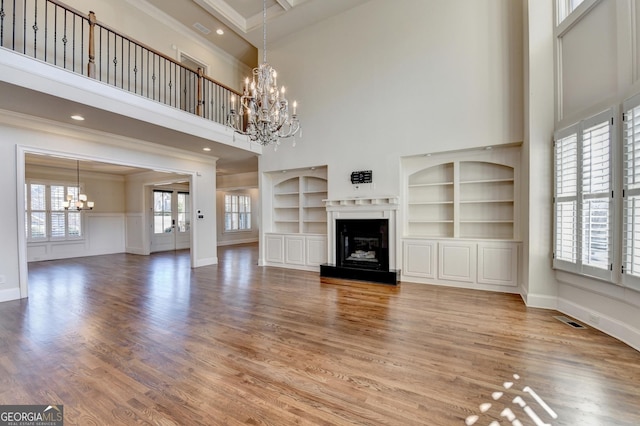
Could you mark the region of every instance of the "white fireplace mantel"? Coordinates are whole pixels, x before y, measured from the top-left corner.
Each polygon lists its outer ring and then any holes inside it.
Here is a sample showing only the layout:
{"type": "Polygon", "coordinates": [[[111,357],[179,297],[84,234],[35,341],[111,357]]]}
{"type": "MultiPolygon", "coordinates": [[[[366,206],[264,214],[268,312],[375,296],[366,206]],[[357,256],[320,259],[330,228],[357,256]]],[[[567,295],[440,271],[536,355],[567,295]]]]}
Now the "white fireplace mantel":
{"type": "Polygon", "coordinates": [[[389,269],[396,269],[396,218],[399,205],[399,198],[395,196],[387,197],[370,197],[324,200],[327,213],[328,236],[327,246],[329,263],[336,264],[336,219],[388,219],[389,243],[389,269]]]}

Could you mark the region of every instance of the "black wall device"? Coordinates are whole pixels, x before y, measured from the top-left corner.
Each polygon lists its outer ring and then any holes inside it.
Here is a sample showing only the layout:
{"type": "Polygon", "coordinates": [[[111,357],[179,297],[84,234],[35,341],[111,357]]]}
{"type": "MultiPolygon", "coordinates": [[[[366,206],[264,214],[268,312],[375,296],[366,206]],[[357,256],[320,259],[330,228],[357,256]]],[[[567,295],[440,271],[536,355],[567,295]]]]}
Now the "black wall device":
{"type": "Polygon", "coordinates": [[[370,170],[366,170],[364,171],[355,171],[351,173],[351,183],[353,184],[357,184],[372,183],[372,171],[370,170]]]}

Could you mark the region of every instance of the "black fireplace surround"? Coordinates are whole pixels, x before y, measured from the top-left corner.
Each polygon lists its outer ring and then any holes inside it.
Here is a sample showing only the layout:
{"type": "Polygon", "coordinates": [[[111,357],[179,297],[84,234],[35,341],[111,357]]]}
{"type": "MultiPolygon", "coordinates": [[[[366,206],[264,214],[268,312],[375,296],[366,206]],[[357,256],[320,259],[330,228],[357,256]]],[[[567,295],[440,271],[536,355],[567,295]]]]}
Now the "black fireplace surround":
{"type": "Polygon", "coordinates": [[[321,276],[362,280],[391,284],[398,283],[398,273],[389,269],[389,219],[337,219],[335,228],[336,256],[336,265],[325,264],[321,265],[321,276]]]}

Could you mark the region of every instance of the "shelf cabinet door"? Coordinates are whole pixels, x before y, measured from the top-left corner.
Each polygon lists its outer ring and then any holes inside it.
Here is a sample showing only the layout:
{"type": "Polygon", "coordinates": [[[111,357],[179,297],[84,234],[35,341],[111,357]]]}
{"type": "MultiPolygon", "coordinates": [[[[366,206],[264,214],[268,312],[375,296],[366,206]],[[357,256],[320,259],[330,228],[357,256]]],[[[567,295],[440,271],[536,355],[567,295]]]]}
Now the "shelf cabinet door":
{"type": "Polygon", "coordinates": [[[407,276],[431,279],[436,278],[436,243],[425,241],[404,241],[403,250],[403,274],[407,276]]]}
{"type": "Polygon", "coordinates": [[[295,265],[305,265],[305,237],[296,235],[285,235],[285,263],[295,265]]]}
{"type": "Polygon", "coordinates": [[[306,236],[306,266],[318,266],[322,264],[327,262],[327,236],[306,236]]]}
{"type": "Polygon", "coordinates": [[[266,249],[266,261],[273,263],[284,263],[284,235],[270,235],[265,235],[266,249]]]}
{"type": "Polygon", "coordinates": [[[519,245],[514,243],[502,243],[480,242],[478,245],[478,282],[484,284],[491,284],[507,286],[517,286],[518,280],[518,251],[519,245]]]}
{"type": "Polygon", "coordinates": [[[477,244],[472,242],[439,242],[438,265],[438,278],[444,280],[467,282],[475,282],[476,264],[476,248],[477,244]]]}

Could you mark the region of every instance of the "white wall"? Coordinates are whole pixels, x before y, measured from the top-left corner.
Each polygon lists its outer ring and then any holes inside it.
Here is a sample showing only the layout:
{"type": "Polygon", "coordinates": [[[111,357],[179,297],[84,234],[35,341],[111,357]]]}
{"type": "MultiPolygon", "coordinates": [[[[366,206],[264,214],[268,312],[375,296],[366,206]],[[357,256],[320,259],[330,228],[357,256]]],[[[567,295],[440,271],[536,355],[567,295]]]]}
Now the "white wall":
{"type": "Polygon", "coordinates": [[[523,141],[522,38],[522,2],[495,0],[404,0],[400,2],[373,0],[335,17],[267,46],[271,63],[279,72],[279,82],[286,85],[289,97],[298,100],[304,138],[292,149],[285,140],[277,152],[267,148],[260,160],[260,172],[328,164],[329,198],[360,195],[397,195],[399,191],[399,169],[401,156],[523,141]],[[355,193],[349,181],[351,170],[373,170],[374,187],[355,193]]]}

